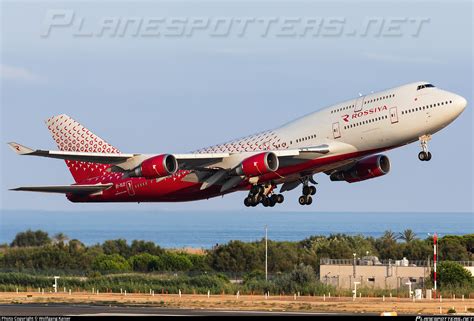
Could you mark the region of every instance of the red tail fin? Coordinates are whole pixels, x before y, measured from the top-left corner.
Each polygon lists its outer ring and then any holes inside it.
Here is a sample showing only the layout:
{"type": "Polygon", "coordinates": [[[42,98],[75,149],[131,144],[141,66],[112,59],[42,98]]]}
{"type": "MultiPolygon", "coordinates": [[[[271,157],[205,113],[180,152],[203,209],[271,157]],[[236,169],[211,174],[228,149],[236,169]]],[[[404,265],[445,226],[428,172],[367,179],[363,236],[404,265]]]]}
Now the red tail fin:
{"type": "MultiPolygon", "coordinates": [[[[53,116],[46,121],[49,130],[58,147],[62,151],[86,152],[107,153],[120,153],[117,149],[91,132],[69,116],[62,114],[63,115],[53,116]]],[[[79,182],[89,178],[100,176],[110,165],[101,164],[86,162],[65,160],[67,165],[76,182],[79,182]]]]}

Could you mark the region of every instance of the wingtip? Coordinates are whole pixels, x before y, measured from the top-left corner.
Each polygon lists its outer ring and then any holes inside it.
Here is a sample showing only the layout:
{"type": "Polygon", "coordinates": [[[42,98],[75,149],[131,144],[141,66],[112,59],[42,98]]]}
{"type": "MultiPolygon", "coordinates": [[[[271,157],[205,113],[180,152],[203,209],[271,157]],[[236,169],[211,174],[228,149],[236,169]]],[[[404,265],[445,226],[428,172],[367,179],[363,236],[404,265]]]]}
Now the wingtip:
{"type": "Polygon", "coordinates": [[[34,150],[25,146],[22,145],[15,142],[11,142],[7,143],[12,150],[16,153],[20,155],[22,155],[29,154],[34,152],[34,150]]]}

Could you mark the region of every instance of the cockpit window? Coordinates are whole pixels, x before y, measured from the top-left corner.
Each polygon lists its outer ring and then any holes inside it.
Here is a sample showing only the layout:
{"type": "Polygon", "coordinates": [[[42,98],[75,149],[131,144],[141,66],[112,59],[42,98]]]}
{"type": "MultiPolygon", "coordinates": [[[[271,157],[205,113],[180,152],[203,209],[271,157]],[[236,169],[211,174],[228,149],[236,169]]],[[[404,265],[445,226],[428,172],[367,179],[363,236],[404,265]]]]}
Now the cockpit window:
{"type": "Polygon", "coordinates": [[[417,90],[422,90],[420,89],[435,87],[434,85],[428,83],[428,84],[419,85],[417,88],[417,90]]]}

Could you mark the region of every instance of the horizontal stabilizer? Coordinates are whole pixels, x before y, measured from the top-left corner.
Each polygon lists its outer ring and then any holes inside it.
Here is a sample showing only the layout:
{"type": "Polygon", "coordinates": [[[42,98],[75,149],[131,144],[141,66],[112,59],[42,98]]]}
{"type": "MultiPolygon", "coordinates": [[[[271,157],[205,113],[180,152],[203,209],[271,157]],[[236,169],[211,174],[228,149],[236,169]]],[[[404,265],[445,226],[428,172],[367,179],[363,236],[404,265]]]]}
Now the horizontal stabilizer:
{"type": "Polygon", "coordinates": [[[114,164],[123,162],[134,156],[134,154],[107,153],[85,152],[54,151],[44,150],[35,150],[14,142],[7,143],[17,154],[24,155],[38,156],[52,158],[75,161],[80,161],[97,163],[106,164],[114,164]]]}
{"type": "Polygon", "coordinates": [[[108,184],[101,184],[79,185],[67,185],[45,186],[30,186],[14,188],[9,190],[16,191],[22,191],[43,192],[54,193],[73,194],[77,194],[77,195],[81,194],[85,195],[94,193],[99,192],[108,188],[114,184],[110,183],[108,184]]]}
{"type": "Polygon", "coordinates": [[[20,155],[25,155],[30,154],[34,152],[34,150],[20,144],[13,142],[9,142],[8,144],[11,149],[15,152],[20,155]]]}

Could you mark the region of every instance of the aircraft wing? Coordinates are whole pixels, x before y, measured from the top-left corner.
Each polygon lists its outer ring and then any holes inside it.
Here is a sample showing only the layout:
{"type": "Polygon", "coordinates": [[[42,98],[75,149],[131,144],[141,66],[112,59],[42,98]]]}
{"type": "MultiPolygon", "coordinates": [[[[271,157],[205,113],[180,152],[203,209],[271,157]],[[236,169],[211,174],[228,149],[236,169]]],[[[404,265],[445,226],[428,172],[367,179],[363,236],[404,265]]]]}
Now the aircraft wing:
{"type": "Polygon", "coordinates": [[[57,193],[70,194],[68,193],[75,194],[84,194],[84,195],[96,193],[106,189],[112,186],[114,184],[110,183],[108,184],[101,184],[79,185],[67,185],[45,186],[30,186],[14,188],[9,190],[16,191],[23,191],[42,192],[57,193]]]}
{"type": "MultiPolygon", "coordinates": [[[[192,171],[184,179],[191,182],[202,182],[201,190],[217,184],[222,185],[221,192],[233,188],[246,178],[242,176],[236,176],[231,172],[246,158],[265,151],[251,151],[251,152],[221,153],[201,153],[173,154],[177,161],[179,168],[192,171]]],[[[87,162],[107,164],[113,165],[111,170],[120,172],[133,170],[145,160],[157,155],[155,154],[98,153],[62,151],[35,150],[16,143],[12,142],[8,145],[18,154],[87,162]]],[[[268,150],[276,155],[280,162],[280,167],[291,166],[329,154],[335,154],[352,150],[354,146],[334,141],[328,141],[320,145],[294,149],[276,150],[268,150]]],[[[61,193],[89,194],[108,188],[103,186],[90,185],[74,186],[51,186],[21,187],[13,190],[52,192],[61,193]]]]}
{"type": "MultiPolygon", "coordinates": [[[[150,154],[103,153],[83,152],[59,151],[41,150],[39,149],[35,150],[14,142],[7,143],[13,151],[20,155],[36,156],[68,160],[107,164],[111,164],[116,166],[123,170],[130,170],[135,168],[148,158],[155,156],[150,154]]],[[[173,154],[177,161],[180,169],[203,169],[214,164],[221,163],[233,155],[237,155],[240,153],[190,153],[186,154],[173,154]]],[[[301,155],[304,160],[310,154],[317,154],[322,155],[330,152],[328,144],[323,145],[298,149],[278,150],[272,151],[278,158],[297,158],[301,155]]],[[[234,166],[238,165],[231,162],[226,169],[230,169],[234,166]]]]}

